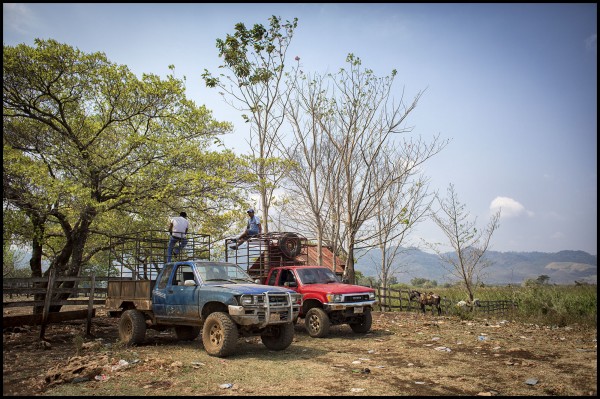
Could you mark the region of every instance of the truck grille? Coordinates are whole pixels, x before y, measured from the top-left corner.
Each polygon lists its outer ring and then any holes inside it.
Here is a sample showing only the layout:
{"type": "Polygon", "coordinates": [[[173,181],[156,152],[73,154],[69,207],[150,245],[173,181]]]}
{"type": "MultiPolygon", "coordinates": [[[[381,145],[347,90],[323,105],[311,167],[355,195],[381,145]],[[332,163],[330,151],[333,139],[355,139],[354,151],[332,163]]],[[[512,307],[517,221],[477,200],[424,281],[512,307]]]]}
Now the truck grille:
{"type": "Polygon", "coordinates": [[[343,302],[346,303],[361,302],[370,300],[369,299],[369,297],[368,293],[364,293],[366,294],[347,294],[343,295],[343,302]]]}
{"type": "MultiPolygon", "coordinates": [[[[290,305],[289,300],[289,296],[286,294],[268,294],[269,306],[275,306],[273,307],[284,306],[288,306],[290,305]]],[[[262,296],[258,298],[258,303],[260,304],[264,304],[265,298],[262,296]]]]}

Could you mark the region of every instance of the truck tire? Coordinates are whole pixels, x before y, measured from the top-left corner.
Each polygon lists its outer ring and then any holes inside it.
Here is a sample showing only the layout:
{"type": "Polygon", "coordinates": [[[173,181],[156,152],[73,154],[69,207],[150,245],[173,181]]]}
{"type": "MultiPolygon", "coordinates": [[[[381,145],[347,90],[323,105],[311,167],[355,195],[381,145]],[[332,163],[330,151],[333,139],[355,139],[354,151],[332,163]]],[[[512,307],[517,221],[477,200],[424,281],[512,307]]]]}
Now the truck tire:
{"type": "Polygon", "coordinates": [[[205,350],[210,356],[225,357],[234,353],[237,345],[238,335],[237,325],[233,321],[228,314],[221,312],[214,312],[209,315],[204,323],[202,334],[202,340],[205,350]]]}
{"type": "Polygon", "coordinates": [[[362,318],[362,322],[358,323],[351,323],[349,324],[354,333],[364,333],[368,332],[371,328],[372,324],[372,315],[370,310],[366,310],[362,318]]]}
{"type": "Polygon", "coordinates": [[[310,309],[307,313],[305,319],[305,326],[310,336],[316,338],[321,338],[327,336],[329,332],[330,326],[330,321],[328,316],[323,309],[315,307],[310,309]]]}
{"type": "Polygon", "coordinates": [[[293,340],[295,331],[293,323],[287,323],[285,324],[275,325],[270,327],[268,334],[262,334],[261,337],[262,342],[267,348],[271,350],[278,351],[283,350],[290,346],[293,340]]]}
{"type": "Polygon", "coordinates": [[[140,344],[144,342],[146,333],[146,323],[144,315],[140,311],[133,309],[125,311],[121,316],[119,323],[119,337],[121,342],[128,346],[140,344]]]}
{"type": "Polygon", "coordinates": [[[292,233],[285,233],[281,239],[280,237],[279,244],[279,248],[285,257],[289,258],[295,258],[301,251],[301,243],[299,238],[296,234],[292,233]]]}
{"type": "Polygon", "coordinates": [[[201,331],[200,327],[196,326],[177,326],[174,328],[177,339],[183,341],[191,341],[197,338],[201,331]]]}

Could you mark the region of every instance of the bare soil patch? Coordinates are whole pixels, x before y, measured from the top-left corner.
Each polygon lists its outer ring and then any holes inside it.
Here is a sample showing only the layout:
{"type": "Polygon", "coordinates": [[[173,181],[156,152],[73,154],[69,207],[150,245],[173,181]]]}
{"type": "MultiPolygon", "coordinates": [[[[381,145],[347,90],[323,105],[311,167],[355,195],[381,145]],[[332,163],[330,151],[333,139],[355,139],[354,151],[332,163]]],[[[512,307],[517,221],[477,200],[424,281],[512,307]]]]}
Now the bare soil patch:
{"type": "Polygon", "coordinates": [[[403,312],[374,312],[372,331],[365,335],[354,334],[348,326],[334,326],[329,336],[321,339],[310,338],[302,324],[297,324],[294,342],[288,349],[278,352],[270,351],[255,337],[239,339],[238,353],[225,359],[207,356],[199,339],[189,342],[178,342],[173,333],[148,331],[146,344],[127,349],[117,342],[117,319],[106,318],[100,308],[92,326],[93,338],[82,338],[85,331],[85,320],[48,325],[45,343],[38,341],[39,327],[3,329],[3,396],[98,396],[128,395],[177,396],[184,395],[285,396],[289,395],[316,396],[434,395],[459,396],[470,395],[595,396],[597,392],[597,330],[576,325],[565,327],[538,326],[499,319],[480,319],[465,321],[455,317],[435,316],[403,312]]]}

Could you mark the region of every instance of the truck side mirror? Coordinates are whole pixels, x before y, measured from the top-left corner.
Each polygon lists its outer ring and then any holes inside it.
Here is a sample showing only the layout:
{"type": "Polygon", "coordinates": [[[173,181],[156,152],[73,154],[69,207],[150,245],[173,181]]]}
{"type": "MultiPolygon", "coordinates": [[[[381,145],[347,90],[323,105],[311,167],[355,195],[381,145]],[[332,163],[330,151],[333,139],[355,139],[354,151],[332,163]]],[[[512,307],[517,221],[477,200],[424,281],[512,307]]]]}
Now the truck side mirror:
{"type": "Polygon", "coordinates": [[[285,282],[284,285],[286,287],[297,287],[297,283],[295,282],[285,282]]]}
{"type": "Polygon", "coordinates": [[[184,286],[195,286],[196,284],[194,280],[185,280],[184,282],[184,286]]]}
{"type": "Polygon", "coordinates": [[[261,280],[260,279],[256,279],[253,281],[257,284],[261,284],[261,280]]]}

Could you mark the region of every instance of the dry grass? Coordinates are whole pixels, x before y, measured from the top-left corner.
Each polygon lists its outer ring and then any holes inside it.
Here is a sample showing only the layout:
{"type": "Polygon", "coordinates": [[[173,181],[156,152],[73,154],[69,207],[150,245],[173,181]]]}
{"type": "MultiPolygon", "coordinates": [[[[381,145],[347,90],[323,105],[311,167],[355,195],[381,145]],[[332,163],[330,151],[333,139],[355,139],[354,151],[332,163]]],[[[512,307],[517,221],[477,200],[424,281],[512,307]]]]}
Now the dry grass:
{"type": "Polygon", "coordinates": [[[176,342],[174,334],[149,331],[146,344],[133,348],[125,348],[116,342],[116,320],[100,317],[95,318],[93,331],[97,341],[86,339],[83,345],[75,339],[84,329],[84,323],[63,323],[50,326],[46,334],[51,347],[44,350],[36,341],[38,330],[4,333],[3,360],[3,395],[86,396],[140,395],[167,396],[193,395],[276,396],[329,396],[494,395],[542,396],[555,395],[597,395],[597,358],[596,329],[573,326],[553,328],[499,320],[461,320],[456,317],[436,317],[414,313],[375,313],[372,331],[365,335],[354,334],[348,326],[333,327],[329,337],[321,339],[310,338],[302,326],[297,324],[295,340],[289,348],[280,352],[268,351],[256,337],[240,339],[237,354],[224,359],[207,356],[198,339],[192,342],[176,342]],[[71,370],[90,379],[73,384],[71,370]],[[97,382],[94,377],[103,374],[109,379],[97,382]],[[119,360],[125,360],[130,364],[119,369],[119,360]],[[81,357],[75,357],[78,345],[81,357]],[[65,373],[61,381],[58,369],[65,373]]]}

